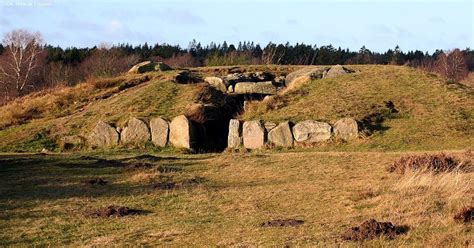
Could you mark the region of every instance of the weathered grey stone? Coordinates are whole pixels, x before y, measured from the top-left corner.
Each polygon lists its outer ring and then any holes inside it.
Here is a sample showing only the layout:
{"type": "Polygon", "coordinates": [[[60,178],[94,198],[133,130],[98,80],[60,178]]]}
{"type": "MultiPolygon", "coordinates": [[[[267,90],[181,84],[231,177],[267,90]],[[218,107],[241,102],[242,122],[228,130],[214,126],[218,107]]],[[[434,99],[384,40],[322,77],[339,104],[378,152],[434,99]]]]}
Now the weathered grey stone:
{"type": "Polygon", "coordinates": [[[306,67],[295,71],[290,73],[286,76],[285,83],[285,84],[288,88],[297,78],[303,77],[307,77],[309,79],[321,79],[325,70],[317,67],[315,67],[309,66],[311,67],[306,67]]]}
{"type": "Polygon", "coordinates": [[[157,71],[166,71],[173,70],[170,66],[162,62],[160,62],[156,64],[154,69],[157,71]]]}
{"type": "Polygon", "coordinates": [[[127,72],[130,73],[143,73],[151,71],[154,71],[155,69],[156,64],[154,62],[150,61],[144,61],[146,62],[142,62],[135,65],[127,72]]]}
{"type": "Polygon", "coordinates": [[[339,120],[334,124],[333,129],[335,137],[346,141],[352,140],[357,138],[358,136],[358,125],[356,121],[354,119],[350,118],[343,118],[339,120]]]}
{"type": "Polygon", "coordinates": [[[170,128],[169,141],[175,147],[192,149],[196,141],[195,138],[195,129],[191,121],[184,115],[181,115],[176,117],[172,120],[170,124],[170,128]]]}
{"type": "Polygon", "coordinates": [[[308,120],[297,123],[293,128],[293,133],[294,137],[297,142],[313,143],[326,141],[326,140],[330,139],[331,135],[331,127],[328,123],[320,122],[312,120],[308,120]]]}
{"type": "Polygon", "coordinates": [[[156,118],[151,119],[150,124],[151,136],[153,144],[160,147],[165,147],[168,141],[169,131],[169,122],[160,117],[156,117],[156,118]]]}
{"type": "Polygon", "coordinates": [[[288,121],[286,121],[281,123],[270,131],[268,134],[268,138],[269,142],[277,146],[286,147],[291,147],[293,144],[293,136],[291,131],[290,126],[288,121]]]}
{"type": "Polygon", "coordinates": [[[217,77],[207,77],[203,80],[206,82],[212,87],[216,89],[225,93],[226,91],[227,93],[227,88],[222,79],[217,77]]]}
{"type": "Polygon", "coordinates": [[[265,94],[270,95],[277,94],[277,89],[270,80],[267,82],[256,82],[258,83],[252,82],[241,82],[236,84],[234,88],[234,92],[237,94],[265,94]]]}
{"type": "Polygon", "coordinates": [[[237,148],[241,146],[242,142],[242,126],[240,120],[235,119],[231,119],[229,123],[228,143],[228,147],[231,148],[237,148]]]}
{"type": "Polygon", "coordinates": [[[243,125],[243,139],[244,147],[250,149],[257,149],[263,147],[263,146],[265,142],[265,131],[260,121],[246,121],[243,125]]]}
{"type": "Polygon", "coordinates": [[[328,72],[324,74],[324,78],[332,78],[349,73],[350,70],[347,69],[340,65],[336,65],[332,67],[327,71],[328,72]]]}
{"type": "Polygon", "coordinates": [[[264,127],[267,133],[271,131],[271,130],[277,126],[277,124],[273,122],[264,122],[264,127]]]}
{"type": "Polygon", "coordinates": [[[223,80],[224,81],[226,85],[234,85],[239,82],[251,81],[253,79],[247,75],[246,75],[243,73],[232,73],[234,74],[230,74],[224,77],[223,80]]]}
{"type": "Polygon", "coordinates": [[[125,144],[141,144],[146,142],[151,139],[150,138],[150,132],[145,122],[139,119],[133,117],[129,119],[127,126],[123,129],[121,137],[121,142],[125,144]]]}
{"type": "Polygon", "coordinates": [[[99,121],[94,128],[87,138],[88,143],[94,148],[101,147],[112,147],[118,145],[119,139],[119,133],[113,127],[106,123],[102,121],[99,121]]]}
{"type": "Polygon", "coordinates": [[[246,74],[254,80],[258,82],[271,81],[272,81],[275,79],[275,75],[269,72],[265,72],[259,71],[258,72],[250,73],[246,74]]]}

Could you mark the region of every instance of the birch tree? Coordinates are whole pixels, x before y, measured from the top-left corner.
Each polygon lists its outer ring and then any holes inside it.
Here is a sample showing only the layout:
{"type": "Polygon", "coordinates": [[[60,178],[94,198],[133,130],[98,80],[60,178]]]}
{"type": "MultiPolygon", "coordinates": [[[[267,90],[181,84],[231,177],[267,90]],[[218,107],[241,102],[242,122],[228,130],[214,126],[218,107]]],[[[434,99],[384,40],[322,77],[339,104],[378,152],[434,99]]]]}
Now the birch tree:
{"type": "Polygon", "coordinates": [[[41,52],[41,48],[42,38],[40,32],[33,33],[22,29],[18,29],[5,34],[2,43],[5,49],[3,53],[3,62],[0,66],[0,84],[2,84],[3,88],[12,90],[16,96],[22,96],[28,88],[34,88],[34,83],[32,82],[32,78],[39,68],[39,56],[41,52]]]}

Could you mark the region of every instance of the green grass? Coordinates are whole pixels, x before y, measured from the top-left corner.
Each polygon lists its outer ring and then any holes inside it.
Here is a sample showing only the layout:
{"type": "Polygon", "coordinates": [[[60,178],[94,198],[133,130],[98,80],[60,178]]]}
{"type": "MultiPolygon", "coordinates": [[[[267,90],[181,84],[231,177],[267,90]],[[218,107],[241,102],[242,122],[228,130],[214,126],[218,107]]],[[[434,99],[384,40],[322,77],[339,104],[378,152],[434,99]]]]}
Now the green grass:
{"type": "MultiPolygon", "coordinates": [[[[312,81],[297,88],[270,101],[250,103],[248,109],[240,117],[245,120],[260,119],[267,121],[276,121],[289,120],[295,123],[309,118],[333,123],[343,117],[351,117],[360,121],[366,116],[383,110],[385,101],[392,101],[399,113],[390,116],[369,136],[350,143],[330,142],[311,148],[316,151],[384,151],[451,150],[470,148],[474,142],[474,92],[472,88],[447,82],[436,75],[402,66],[348,66],[357,72],[333,78],[312,81]]],[[[0,151],[38,151],[42,149],[35,140],[36,135],[47,134],[46,138],[54,142],[67,135],[79,135],[86,136],[97,122],[101,120],[123,126],[130,116],[145,118],[160,116],[170,119],[185,112],[188,106],[196,101],[196,96],[203,85],[179,85],[169,81],[173,72],[151,73],[143,75],[125,75],[115,78],[96,81],[38,96],[29,96],[15,103],[0,107],[0,151]],[[120,91],[123,84],[131,84],[135,86],[120,91]],[[149,81],[141,82],[141,77],[150,77],[149,81]]],[[[297,66],[253,65],[240,67],[244,71],[271,71],[279,75],[300,68],[297,66]]],[[[226,75],[232,67],[205,67],[191,69],[203,75],[226,75]]]]}
{"type": "MultiPolygon", "coordinates": [[[[71,135],[77,135],[86,136],[99,120],[105,121],[122,127],[130,117],[149,118],[159,116],[170,119],[185,112],[188,105],[193,103],[197,94],[201,88],[202,84],[192,85],[182,85],[176,84],[166,79],[166,75],[151,75],[149,81],[125,90],[118,90],[119,85],[115,87],[96,89],[87,84],[43,96],[26,98],[21,102],[0,107],[4,114],[4,121],[14,118],[8,113],[19,111],[23,108],[33,108],[41,112],[24,123],[9,126],[0,130],[0,151],[6,152],[13,151],[37,151],[41,150],[34,141],[34,137],[43,133],[48,133],[48,139],[55,141],[64,136],[71,135]],[[101,99],[104,95],[108,97],[101,99]]],[[[133,80],[136,76],[122,77],[122,81],[133,80]]]]}
{"type": "Polygon", "coordinates": [[[433,175],[400,175],[387,173],[385,166],[400,157],[403,153],[326,153],[304,152],[186,155],[160,153],[155,159],[137,158],[140,153],[95,153],[53,155],[3,154],[0,158],[0,246],[123,246],[127,245],[208,246],[360,246],[360,243],[342,241],[339,237],[344,230],[371,218],[410,226],[409,232],[393,240],[375,239],[362,245],[392,247],[403,246],[460,247],[472,242],[472,225],[456,223],[452,217],[457,210],[471,202],[473,173],[433,175]],[[145,215],[116,218],[94,218],[83,216],[86,211],[110,205],[120,205],[147,211],[145,215]],[[258,226],[265,221],[286,218],[305,220],[303,226],[264,228],[258,226]],[[180,182],[199,177],[198,183],[171,190],[153,189],[152,185],[163,180],[180,182]],[[140,170],[128,170],[125,165],[134,161],[150,162],[154,167],[140,170]],[[100,176],[110,183],[104,186],[87,185],[83,181],[100,176]],[[176,168],[170,172],[158,173],[157,166],[176,168]],[[98,162],[89,157],[106,159],[98,162]]]}
{"type": "Polygon", "coordinates": [[[455,84],[449,84],[437,76],[432,74],[406,67],[396,66],[349,66],[358,72],[334,78],[310,81],[292,92],[279,96],[274,101],[260,102],[251,104],[242,116],[245,120],[258,119],[269,121],[276,121],[289,120],[295,122],[311,119],[333,123],[343,117],[352,117],[359,121],[368,115],[383,110],[386,101],[392,101],[399,113],[386,120],[381,124],[381,128],[368,138],[344,145],[339,144],[320,147],[317,149],[375,151],[462,149],[473,146],[474,142],[474,90],[455,84]]]}

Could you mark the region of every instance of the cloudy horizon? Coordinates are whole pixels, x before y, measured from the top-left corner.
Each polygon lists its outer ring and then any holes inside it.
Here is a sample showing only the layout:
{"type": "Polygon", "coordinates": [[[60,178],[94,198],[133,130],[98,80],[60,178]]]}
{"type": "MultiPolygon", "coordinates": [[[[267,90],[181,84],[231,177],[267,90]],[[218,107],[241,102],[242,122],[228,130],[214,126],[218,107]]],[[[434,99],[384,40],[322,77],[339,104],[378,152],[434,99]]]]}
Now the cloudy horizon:
{"type": "Polygon", "coordinates": [[[178,44],[182,47],[187,47],[189,41],[195,39],[203,44],[228,42],[235,44],[241,41],[253,41],[265,46],[268,42],[281,43],[302,43],[320,46],[329,45],[356,50],[363,46],[375,51],[384,51],[399,45],[402,50],[418,50],[431,52],[437,49],[445,49],[474,47],[473,22],[473,2],[468,0],[450,1],[388,1],[285,1],[206,1],[202,0],[188,1],[89,1],[41,0],[0,0],[0,36],[11,30],[21,28],[42,33],[46,43],[66,47],[89,47],[103,43],[153,44],[158,43],[178,44]]]}

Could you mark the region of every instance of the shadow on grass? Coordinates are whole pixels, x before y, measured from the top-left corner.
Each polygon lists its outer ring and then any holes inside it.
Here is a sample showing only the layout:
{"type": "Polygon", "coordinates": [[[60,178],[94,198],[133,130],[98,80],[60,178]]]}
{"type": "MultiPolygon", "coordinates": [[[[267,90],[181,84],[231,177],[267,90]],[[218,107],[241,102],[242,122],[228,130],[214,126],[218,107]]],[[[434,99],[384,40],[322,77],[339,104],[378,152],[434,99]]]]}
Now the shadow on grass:
{"type": "Polygon", "coordinates": [[[150,192],[150,188],[148,186],[125,183],[114,183],[114,181],[124,181],[119,177],[128,176],[124,173],[130,172],[128,165],[135,161],[154,161],[152,169],[161,170],[165,173],[179,171],[186,167],[192,166],[199,163],[188,158],[166,157],[163,158],[149,155],[143,155],[122,159],[106,159],[91,157],[76,157],[64,155],[0,155],[0,201],[7,200],[48,200],[65,199],[73,197],[119,197],[137,195],[150,192]],[[111,183],[104,185],[91,185],[84,182],[89,179],[101,177],[105,179],[111,183]]]}

